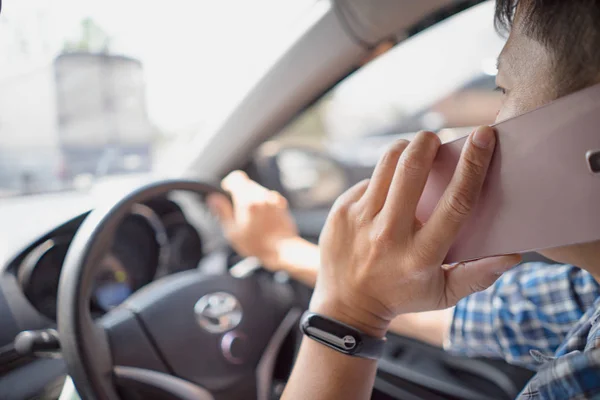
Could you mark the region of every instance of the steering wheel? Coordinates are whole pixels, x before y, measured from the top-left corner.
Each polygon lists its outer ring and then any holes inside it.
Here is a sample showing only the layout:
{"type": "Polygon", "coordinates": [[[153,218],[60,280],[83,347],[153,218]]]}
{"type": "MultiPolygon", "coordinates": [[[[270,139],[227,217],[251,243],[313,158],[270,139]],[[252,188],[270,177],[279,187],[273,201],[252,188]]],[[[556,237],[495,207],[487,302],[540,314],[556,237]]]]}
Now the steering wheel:
{"type": "Polygon", "coordinates": [[[273,372],[278,351],[298,320],[302,310],[295,306],[293,290],[263,274],[256,274],[243,278],[235,278],[228,274],[207,276],[194,269],[164,277],[143,288],[98,320],[93,319],[89,307],[95,277],[100,267],[100,261],[112,243],[116,229],[134,205],[173,191],[191,191],[203,196],[221,190],[211,185],[193,181],[173,180],[155,183],[135,191],[105,208],[92,211],[78,230],[69,248],[60,277],[57,315],[62,353],[72,380],[81,397],[87,399],[118,399],[132,389],[144,388],[146,396],[153,398],[204,399],[256,398],[262,400],[270,397],[273,372]]]}

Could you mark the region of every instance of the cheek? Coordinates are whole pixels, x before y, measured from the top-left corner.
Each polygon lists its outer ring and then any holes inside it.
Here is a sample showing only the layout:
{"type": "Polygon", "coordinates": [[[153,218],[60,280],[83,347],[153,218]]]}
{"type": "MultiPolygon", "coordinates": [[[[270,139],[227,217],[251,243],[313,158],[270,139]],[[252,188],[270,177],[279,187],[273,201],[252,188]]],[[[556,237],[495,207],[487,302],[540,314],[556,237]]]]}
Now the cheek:
{"type": "Polygon", "coordinates": [[[510,99],[506,99],[503,103],[501,107],[498,111],[496,115],[495,124],[502,121],[516,116],[520,114],[516,106],[514,101],[510,101],[510,99]]]}
{"type": "Polygon", "coordinates": [[[516,91],[505,96],[505,98],[496,116],[496,123],[508,119],[518,116],[534,109],[546,103],[545,99],[536,98],[533,92],[516,91]]]}

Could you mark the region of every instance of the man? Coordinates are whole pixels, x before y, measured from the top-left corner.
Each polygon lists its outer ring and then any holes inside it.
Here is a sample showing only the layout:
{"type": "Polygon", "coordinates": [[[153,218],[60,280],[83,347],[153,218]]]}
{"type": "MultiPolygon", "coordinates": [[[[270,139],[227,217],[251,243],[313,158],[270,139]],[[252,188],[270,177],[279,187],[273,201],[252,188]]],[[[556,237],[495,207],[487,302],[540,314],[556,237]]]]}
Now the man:
{"type": "MultiPolygon", "coordinates": [[[[282,269],[311,284],[319,271],[309,310],[353,327],[375,338],[384,336],[389,329],[440,344],[445,340],[448,349],[471,355],[495,356],[538,370],[519,397],[576,399],[600,397],[600,304],[598,282],[600,275],[600,241],[543,251],[544,255],[567,266],[525,265],[509,270],[520,261],[518,256],[510,255],[454,265],[441,265],[447,251],[478,197],[496,141],[493,129],[482,126],[470,135],[451,183],[431,218],[424,224],[415,219],[415,209],[440,142],[433,133],[422,132],[410,143],[400,140],[389,149],[379,162],[371,179],[354,186],[336,201],[321,236],[319,250],[298,238],[284,201],[277,193],[266,191],[239,173],[227,177],[223,184],[233,195],[235,210],[221,196],[209,199],[222,221],[226,234],[241,254],[259,256],[270,269],[282,269]],[[431,332],[428,337],[416,334],[424,326],[431,332]]],[[[593,0],[497,0],[496,22],[511,29],[509,38],[499,58],[497,82],[504,99],[497,120],[514,117],[581,88],[600,82],[600,2],[593,0]]],[[[376,370],[376,361],[345,355],[305,337],[283,397],[287,399],[369,398],[376,370]]]]}

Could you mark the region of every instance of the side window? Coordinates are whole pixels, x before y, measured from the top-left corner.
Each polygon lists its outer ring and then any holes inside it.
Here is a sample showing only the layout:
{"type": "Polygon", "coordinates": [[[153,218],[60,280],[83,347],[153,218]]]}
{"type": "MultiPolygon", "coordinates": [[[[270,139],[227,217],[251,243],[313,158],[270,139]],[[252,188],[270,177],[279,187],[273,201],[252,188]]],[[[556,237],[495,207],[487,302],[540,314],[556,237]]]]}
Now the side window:
{"type": "Polygon", "coordinates": [[[330,177],[324,187],[331,187],[331,180],[344,174],[346,181],[337,185],[344,187],[361,178],[371,170],[382,152],[391,141],[399,137],[410,138],[420,130],[437,131],[443,141],[453,140],[469,132],[474,126],[493,123],[501,101],[500,94],[495,91],[496,59],[505,41],[493,28],[493,2],[487,2],[462,12],[427,29],[383,53],[338,84],[317,102],[292,121],[271,142],[265,143],[258,153],[282,153],[285,157],[276,157],[280,180],[278,189],[284,191],[294,206],[304,209],[326,204],[325,195],[317,198],[325,189],[319,189],[322,174],[330,177]],[[294,148],[295,160],[303,152],[299,149],[310,149],[310,156],[305,154],[302,166],[289,162],[288,150],[294,148]],[[305,189],[301,196],[297,196],[297,181],[303,181],[305,189]],[[305,178],[312,174],[313,180],[305,178]],[[312,158],[314,166],[309,165],[312,158]]]}

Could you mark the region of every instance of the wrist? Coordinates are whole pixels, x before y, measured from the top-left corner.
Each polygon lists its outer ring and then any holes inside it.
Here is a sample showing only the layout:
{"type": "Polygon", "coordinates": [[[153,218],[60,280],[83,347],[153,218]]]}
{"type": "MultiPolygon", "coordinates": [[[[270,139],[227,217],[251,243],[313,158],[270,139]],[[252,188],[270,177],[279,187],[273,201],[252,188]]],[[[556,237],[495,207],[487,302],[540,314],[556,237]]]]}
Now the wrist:
{"type": "Polygon", "coordinates": [[[366,334],[376,338],[384,338],[387,332],[391,321],[379,317],[363,309],[353,307],[338,299],[328,298],[323,298],[315,293],[311,301],[309,309],[314,312],[336,320],[357,329],[366,334]]]}
{"type": "Polygon", "coordinates": [[[265,242],[265,244],[257,256],[261,261],[266,268],[273,271],[285,270],[283,261],[282,250],[286,243],[293,238],[274,238],[265,242]]]}
{"type": "Polygon", "coordinates": [[[262,254],[258,257],[268,269],[275,271],[282,270],[293,273],[293,269],[299,268],[308,265],[316,264],[314,269],[318,269],[318,250],[315,245],[298,236],[290,236],[288,237],[278,238],[272,241],[262,254]]]}
{"type": "Polygon", "coordinates": [[[272,271],[277,271],[281,269],[280,264],[280,256],[278,253],[277,245],[276,244],[267,246],[255,255],[261,262],[263,266],[272,271]]]}

